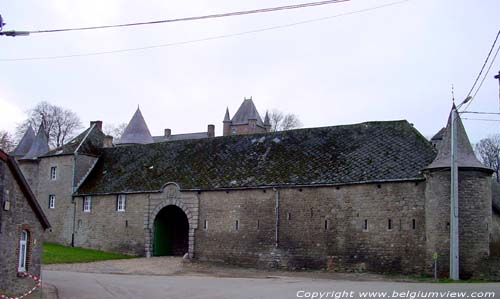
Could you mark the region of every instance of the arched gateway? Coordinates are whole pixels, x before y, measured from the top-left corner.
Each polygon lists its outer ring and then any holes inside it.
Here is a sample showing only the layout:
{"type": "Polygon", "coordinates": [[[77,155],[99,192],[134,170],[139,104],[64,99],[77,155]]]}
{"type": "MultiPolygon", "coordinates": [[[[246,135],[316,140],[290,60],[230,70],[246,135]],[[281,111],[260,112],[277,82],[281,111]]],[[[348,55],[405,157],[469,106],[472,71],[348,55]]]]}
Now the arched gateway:
{"type": "Polygon", "coordinates": [[[162,188],[162,192],[150,195],[148,207],[145,216],[145,230],[146,236],[145,248],[146,256],[176,255],[181,256],[187,253],[190,258],[194,258],[194,241],[195,231],[198,227],[198,221],[199,199],[195,193],[188,193],[180,192],[179,187],[176,183],[168,183],[162,188]]]}
{"type": "Polygon", "coordinates": [[[154,221],[153,252],[153,256],[160,256],[170,255],[174,256],[182,256],[188,252],[189,236],[189,223],[186,214],[178,207],[174,205],[170,205],[163,208],[157,215],[154,221]]]}

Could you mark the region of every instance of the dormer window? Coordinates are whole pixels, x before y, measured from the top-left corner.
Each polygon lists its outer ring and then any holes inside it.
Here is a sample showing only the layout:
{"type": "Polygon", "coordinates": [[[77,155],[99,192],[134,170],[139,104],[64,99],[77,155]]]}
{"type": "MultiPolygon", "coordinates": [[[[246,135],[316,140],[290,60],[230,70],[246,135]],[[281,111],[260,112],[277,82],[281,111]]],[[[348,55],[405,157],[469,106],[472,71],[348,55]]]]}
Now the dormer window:
{"type": "Polygon", "coordinates": [[[55,181],[57,178],[57,166],[52,166],[50,169],[50,180],[51,180],[55,181]]]}

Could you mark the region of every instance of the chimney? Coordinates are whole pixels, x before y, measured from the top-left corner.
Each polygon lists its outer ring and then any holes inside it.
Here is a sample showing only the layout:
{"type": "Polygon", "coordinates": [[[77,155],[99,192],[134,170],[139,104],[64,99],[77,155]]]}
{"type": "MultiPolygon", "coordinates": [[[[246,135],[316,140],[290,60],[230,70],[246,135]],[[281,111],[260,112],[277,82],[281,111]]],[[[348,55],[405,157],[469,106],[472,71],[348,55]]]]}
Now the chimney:
{"type": "Polygon", "coordinates": [[[109,148],[113,147],[113,136],[109,135],[106,135],[103,139],[103,147],[105,148],[109,148]]]}
{"type": "Polygon", "coordinates": [[[209,124],[208,126],[208,130],[207,133],[208,137],[215,137],[215,126],[213,124],[209,124]]]}
{"type": "Polygon", "coordinates": [[[168,128],[164,130],[164,137],[169,138],[171,135],[171,129],[168,128]]]}
{"type": "Polygon", "coordinates": [[[94,125],[95,123],[96,128],[97,128],[102,131],[102,126],[103,122],[98,120],[99,121],[90,121],[90,126],[94,125]]]}

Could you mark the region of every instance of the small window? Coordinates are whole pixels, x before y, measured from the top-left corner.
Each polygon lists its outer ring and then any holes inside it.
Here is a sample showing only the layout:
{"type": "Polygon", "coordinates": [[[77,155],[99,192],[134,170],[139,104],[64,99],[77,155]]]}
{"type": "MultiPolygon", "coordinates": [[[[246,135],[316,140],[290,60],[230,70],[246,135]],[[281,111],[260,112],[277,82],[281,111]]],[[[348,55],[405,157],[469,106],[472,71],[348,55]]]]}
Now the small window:
{"type": "Polygon", "coordinates": [[[236,128],[232,128],[231,130],[231,134],[234,135],[237,133],[236,128]]]}
{"type": "Polygon", "coordinates": [[[416,228],[416,219],[412,219],[412,229],[415,230],[416,228]]]}
{"type": "Polygon", "coordinates": [[[207,230],[208,228],[208,220],[205,220],[204,223],[204,229],[207,230]]]}
{"type": "Polygon", "coordinates": [[[368,231],[368,220],[366,219],[364,219],[363,228],[364,231],[368,231]]]}
{"type": "Polygon", "coordinates": [[[392,230],[392,225],[393,227],[392,223],[392,219],[388,219],[388,230],[392,230]]]}
{"type": "Polygon", "coordinates": [[[49,209],[54,209],[55,207],[55,202],[56,196],[54,195],[49,195],[49,209]]]}
{"type": "Polygon", "coordinates": [[[58,167],[54,166],[50,168],[50,180],[56,180],[57,178],[57,168],[58,167]]]}
{"type": "Polygon", "coordinates": [[[260,229],[260,220],[257,220],[257,229],[260,229]]]}
{"type": "Polygon", "coordinates": [[[235,227],[236,230],[239,230],[239,220],[236,220],[235,227]]]}
{"type": "Polygon", "coordinates": [[[329,221],[330,220],[326,219],[324,221],[324,229],[325,231],[329,230],[329,221]]]}
{"type": "Polygon", "coordinates": [[[117,200],[116,209],[118,212],[124,212],[126,208],[126,196],[125,194],[121,194],[117,196],[117,200]]]}
{"type": "Polygon", "coordinates": [[[28,232],[24,229],[21,233],[19,247],[19,257],[18,272],[25,272],[26,270],[26,264],[28,248],[28,232]]]}
{"type": "Polygon", "coordinates": [[[91,210],[91,196],[85,196],[83,200],[83,212],[90,212],[91,210]]]}
{"type": "Polygon", "coordinates": [[[288,213],[287,216],[287,220],[290,221],[291,219],[291,213],[288,213]]]}

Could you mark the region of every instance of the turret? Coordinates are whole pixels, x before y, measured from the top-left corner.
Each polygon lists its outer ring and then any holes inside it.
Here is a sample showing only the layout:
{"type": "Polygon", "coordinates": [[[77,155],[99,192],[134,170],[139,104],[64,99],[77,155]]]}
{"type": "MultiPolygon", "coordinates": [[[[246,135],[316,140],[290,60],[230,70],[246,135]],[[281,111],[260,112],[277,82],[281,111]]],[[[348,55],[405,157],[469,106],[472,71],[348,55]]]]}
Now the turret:
{"type": "MultiPolygon", "coordinates": [[[[469,278],[481,259],[489,255],[489,231],[491,227],[491,178],[492,170],[485,167],[476,158],[459,115],[455,121],[457,149],[455,159],[458,169],[458,203],[459,250],[460,278],[469,278]]],[[[449,272],[450,232],[450,199],[451,187],[450,183],[451,155],[451,112],[447,126],[443,132],[437,155],[433,162],[423,171],[426,179],[425,204],[426,234],[426,256],[428,271],[432,273],[432,258],[434,254],[438,254],[438,271],[441,276],[447,276],[449,272]]]]}
{"type": "Polygon", "coordinates": [[[227,136],[231,134],[231,121],[229,111],[227,106],[225,116],[223,122],[223,136],[227,136]]]}
{"type": "Polygon", "coordinates": [[[266,111],[264,123],[264,126],[266,130],[266,132],[270,132],[271,130],[271,125],[268,111],[266,111]]]}
{"type": "Polygon", "coordinates": [[[139,108],[139,106],[126,128],[123,134],[120,139],[116,144],[119,145],[144,144],[153,143],[153,139],[151,134],[139,108]]]}

